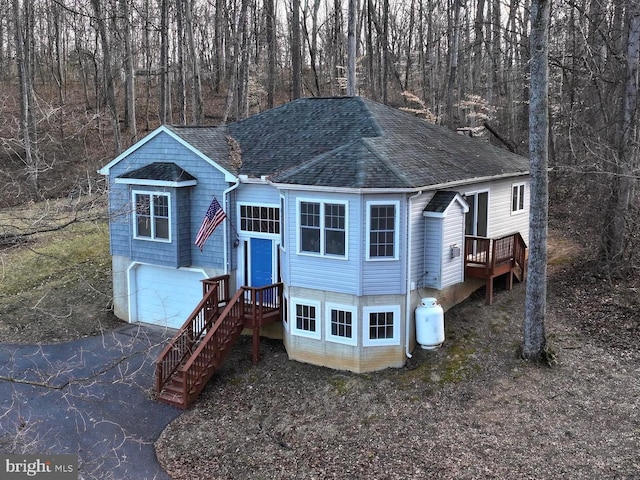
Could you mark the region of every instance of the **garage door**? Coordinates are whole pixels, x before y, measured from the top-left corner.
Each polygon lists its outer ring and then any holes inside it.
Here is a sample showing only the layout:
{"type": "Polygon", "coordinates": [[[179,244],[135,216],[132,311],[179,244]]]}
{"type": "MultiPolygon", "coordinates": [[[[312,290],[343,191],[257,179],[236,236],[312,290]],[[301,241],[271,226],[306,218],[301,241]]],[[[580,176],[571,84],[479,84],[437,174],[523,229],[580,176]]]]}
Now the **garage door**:
{"type": "Polygon", "coordinates": [[[139,265],[132,269],[130,285],[133,289],[130,293],[132,311],[131,320],[160,325],[171,328],[180,328],[202,298],[202,285],[200,281],[205,278],[204,272],[199,271],[175,269],[146,265],[139,265]]]}

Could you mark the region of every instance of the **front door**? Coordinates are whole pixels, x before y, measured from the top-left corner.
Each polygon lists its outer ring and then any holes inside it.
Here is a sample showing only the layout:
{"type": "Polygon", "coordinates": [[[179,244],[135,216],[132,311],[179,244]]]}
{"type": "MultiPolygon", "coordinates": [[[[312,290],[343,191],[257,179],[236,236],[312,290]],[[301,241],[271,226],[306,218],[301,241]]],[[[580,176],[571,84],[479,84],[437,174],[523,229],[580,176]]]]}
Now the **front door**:
{"type": "Polygon", "coordinates": [[[249,286],[258,287],[269,285],[274,283],[273,242],[271,239],[255,238],[251,238],[249,244],[249,286]]]}

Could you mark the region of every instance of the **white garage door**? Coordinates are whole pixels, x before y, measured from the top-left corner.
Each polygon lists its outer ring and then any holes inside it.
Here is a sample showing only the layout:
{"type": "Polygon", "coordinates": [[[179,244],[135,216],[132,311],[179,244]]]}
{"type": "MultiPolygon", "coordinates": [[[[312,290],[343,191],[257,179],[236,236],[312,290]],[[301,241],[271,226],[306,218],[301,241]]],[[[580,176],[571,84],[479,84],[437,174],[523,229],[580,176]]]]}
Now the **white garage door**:
{"type": "Polygon", "coordinates": [[[130,298],[132,302],[131,320],[140,322],[156,324],[171,328],[180,328],[202,298],[202,285],[200,281],[206,277],[203,271],[184,270],[145,265],[138,265],[131,271],[130,287],[135,290],[130,292],[130,298]]]}

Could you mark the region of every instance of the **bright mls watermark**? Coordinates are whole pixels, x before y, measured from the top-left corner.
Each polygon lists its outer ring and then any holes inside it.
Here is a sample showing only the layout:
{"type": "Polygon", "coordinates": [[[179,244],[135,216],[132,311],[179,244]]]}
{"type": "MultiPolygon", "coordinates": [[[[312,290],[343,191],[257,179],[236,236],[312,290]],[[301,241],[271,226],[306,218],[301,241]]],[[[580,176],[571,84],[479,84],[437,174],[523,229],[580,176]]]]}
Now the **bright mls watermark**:
{"type": "Polygon", "coordinates": [[[78,480],[78,460],[77,455],[8,455],[0,454],[0,478],[4,480],[35,479],[60,480],[78,480]]]}

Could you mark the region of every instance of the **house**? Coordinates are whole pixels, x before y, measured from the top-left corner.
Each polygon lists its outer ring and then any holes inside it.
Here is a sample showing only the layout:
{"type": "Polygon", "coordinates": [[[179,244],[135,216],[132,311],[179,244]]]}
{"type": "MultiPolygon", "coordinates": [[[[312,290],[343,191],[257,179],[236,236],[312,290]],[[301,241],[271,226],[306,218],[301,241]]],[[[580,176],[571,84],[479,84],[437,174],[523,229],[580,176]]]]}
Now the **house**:
{"type": "Polygon", "coordinates": [[[109,179],[110,226],[115,315],[130,322],[148,322],[179,328],[202,299],[201,280],[227,275],[232,290],[279,284],[283,322],[277,322],[290,359],[359,372],[403,366],[415,345],[413,313],[421,297],[434,296],[448,309],[486,281],[489,257],[502,248],[490,242],[517,234],[524,245],[528,240],[529,160],[487,143],[458,134],[395,109],[360,97],[304,98],[223,127],[160,127],[99,170],[109,179]],[[193,242],[213,198],[218,200],[227,217],[206,242],[202,252],[193,242]]]}

